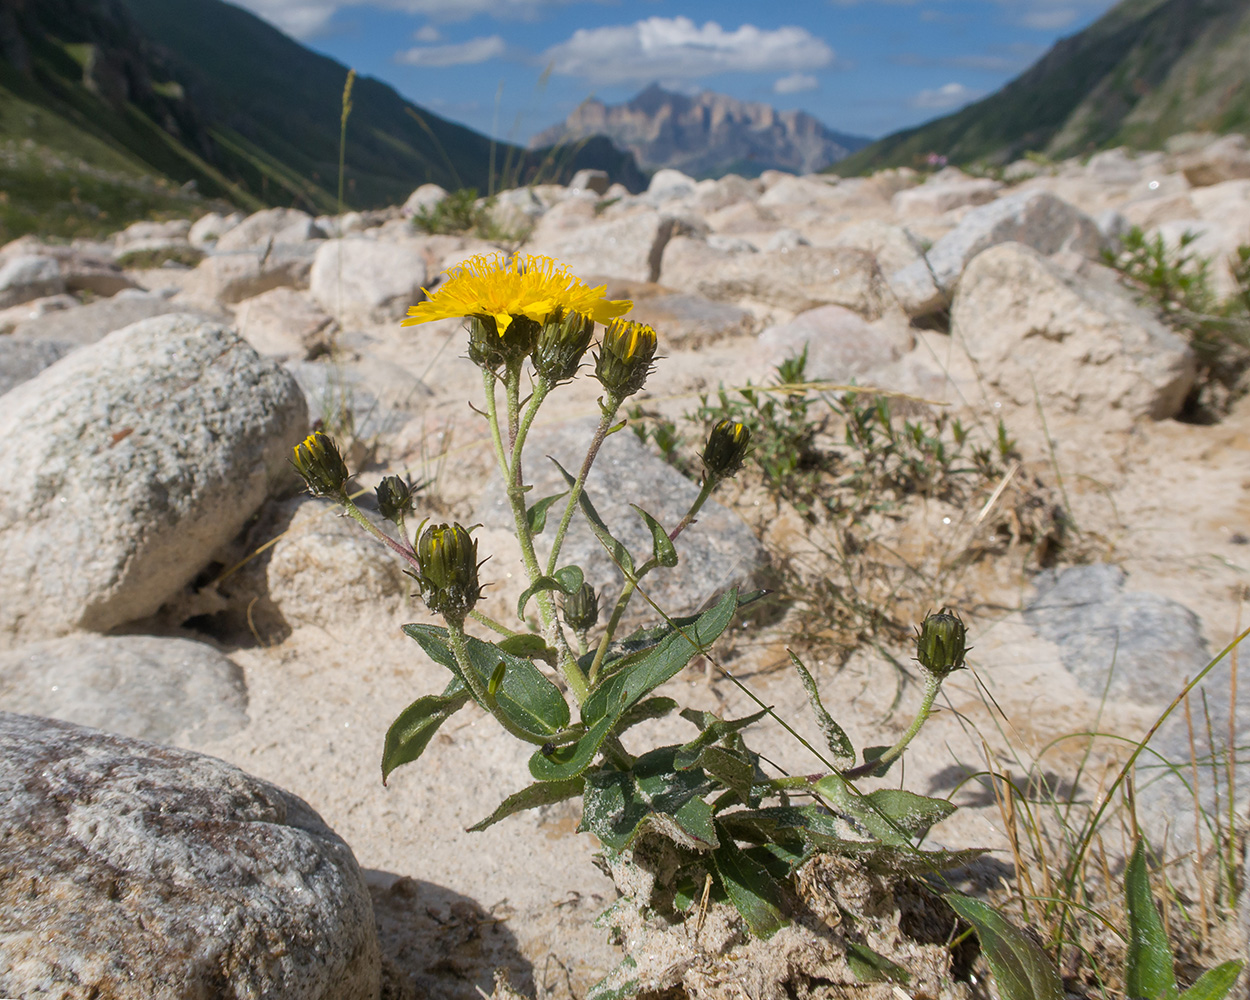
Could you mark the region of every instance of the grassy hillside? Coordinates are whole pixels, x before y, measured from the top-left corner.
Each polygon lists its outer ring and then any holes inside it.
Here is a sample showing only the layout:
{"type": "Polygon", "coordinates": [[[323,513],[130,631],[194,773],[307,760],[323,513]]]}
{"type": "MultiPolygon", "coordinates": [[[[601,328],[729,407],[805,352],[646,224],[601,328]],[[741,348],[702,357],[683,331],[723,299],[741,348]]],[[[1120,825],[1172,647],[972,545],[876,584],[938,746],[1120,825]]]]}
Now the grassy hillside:
{"type": "Polygon", "coordinates": [[[1057,159],[1121,144],[1143,147],[1159,146],[1170,134],[1186,130],[1250,131],[1250,0],[1124,0],[1086,30],[1059,42],[1035,65],[995,94],[950,116],[887,137],[839,162],[832,170],[846,175],[887,166],[914,165],[933,151],[956,163],[1006,163],[1031,150],[1057,159]]]}

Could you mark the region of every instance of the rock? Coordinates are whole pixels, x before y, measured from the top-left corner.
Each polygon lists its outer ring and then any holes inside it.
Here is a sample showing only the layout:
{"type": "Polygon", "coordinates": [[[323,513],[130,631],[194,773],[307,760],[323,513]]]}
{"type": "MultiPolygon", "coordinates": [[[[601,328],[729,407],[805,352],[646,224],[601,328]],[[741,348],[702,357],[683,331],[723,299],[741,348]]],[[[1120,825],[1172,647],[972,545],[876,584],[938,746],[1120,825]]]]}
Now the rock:
{"type": "Polygon", "coordinates": [[[0,906],[6,929],[0,940],[0,992],[8,996],[109,997],[118,1000],[146,1000],[153,997],[258,997],[309,1000],[377,1000],[380,987],[380,956],[369,893],[351,850],[303,800],[214,758],[44,719],[3,713],[0,720],[0,906]]]}
{"type": "MultiPolygon", "coordinates": [[[[609,529],[641,563],[652,554],[652,534],[628,503],[637,502],[669,530],[677,525],[698,493],[698,485],[682,476],[627,430],[608,436],[587,481],[587,493],[609,529]]],[[[642,589],[669,614],[687,614],[734,585],[745,585],[767,564],[768,556],[747,525],[738,516],[712,499],[706,502],[696,522],[677,539],[678,566],[646,576],[642,589]]],[[[596,422],[580,420],[535,430],[527,441],[525,475],[534,485],[529,502],[566,490],[565,482],[546,456],[552,455],[573,473],[580,466],[596,422]]],[[[580,513],[572,521],[561,552],[560,565],[578,565],[601,595],[601,607],[610,607],[624,580],[621,574],[592,533],[580,513]]],[[[474,516],[488,529],[512,530],[511,512],[497,479],[491,481],[474,516]]],[[[546,559],[563,507],[557,502],[550,511],[547,530],[535,540],[541,561],[546,559]]],[[[638,597],[631,606],[631,615],[654,618],[656,614],[638,597]]],[[[493,560],[483,572],[483,581],[512,569],[493,560]]]]}
{"type": "Polygon", "coordinates": [[[10,258],[0,268],[0,309],[6,308],[40,298],[66,293],[66,287],[59,263],[52,257],[31,255],[10,258]]]}
{"type": "Polygon", "coordinates": [[[1184,677],[1194,677],[1210,659],[1197,617],[1190,610],[1173,601],[1151,593],[1125,590],[1126,575],[1121,568],[1106,563],[1043,571],[1036,580],[1037,594],[1024,610],[1025,622],[1039,634],[1058,646],[1063,664],[1087,693],[1095,699],[1127,700],[1142,705],[1166,705],[1177,693],[1184,677]]]}
{"type": "Polygon", "coordinates": [[[266,568],[268,596],[275,609],[289,625],[351,620],[362,605],[399,604],[414,588],[402,571],[405,564],[348,518],[337,516],[333,507],[324,501],[300,496],[281,505],[277,512],[279,538],[266,568]]]}
{"type": "Polygon", "coordinates": [[[138,288],[137,283],[129,276],[116,263],[75,253],[57,255],[66,289],[71,292],[85,292],[95,296],[109,297],[125,290],[138,288]]]}
{"type": "Polygon", "coordinates": [[[7,394],[0,415],[0,479],[8,487],[0,496],[0,547],[7,553],[0,567],[0,643],[58,636],[75,629],[102,631],[151,614],[199,571],[216,549],[235,536],[274,486],[290,482],[289,453],[307,427],[307,409],[297,384],[281,367],[260,357],[231,330],[193,315],[172,315],[142,321],[79,350],[7,394]]]}
{"type": "Polygon", "coordinates": [[[912,316],[923,316],[939,310],[949,302],[949,295],[967,263],[986,248],[1009,241],[1024,244],[1045,255],[1071,249],[1088,257],[1096,257],[1103,245],[1097,226],[1087,215],[1046,191],[1023,191],[1008,195],[968,212],[954,230],[941,238],[928,252],[926,260],[917,261],[890,275],[890,286],[904,309],[912,316]]]}
{"type": "Polygon", "coordinates": [[[693,178],[678,170],[670,168],[661,168],[652,176],[644,197],[649,203],[658,205],[663,202],[684,199],[694,194],[696,183],[693,178]]]}
{"type": "Polygon", "coordinates": [[[437,184],[428,183],[420,186],[409,196],[402,206],[402,214],[406,217],[414,216],[423,211],[430,212],[448,196],[448,192],[437,184]]]}
{"type": "Polygon", "coordinates": [[[56,311],[21,323],[12,331],[14,338],[35,341],[44,341],[81,346],[94,343],[110,333],[144,319],[187,310],[164,296],[142,294],[121,296],[80,305],[76,308],[56,311]]]}
{"type": "Polygon", "coordinates": [[[1039,397],[1043,406],[1088,415],[1096,426],[1126,425],[1140,418],[1163,419],[1176,415],[1194,381],[1196,368],[1194,356],[1187,344],[1142,306],[1103,268],[1086,280],[1063,270],[1026,245],[1009,243],[991,248],[974,258],[959,284],[951,314],[951,328],[988,383],[1017,405],[1031,407],[1039,397]]]}
{"type": "Polygon", "coordinates": [[[240,251],[257,251],[263,253],[268,249],[284,244],[300,244],[323,236],[316,226],[312,216],[300,210],[291,208],[271,208],[254,213],[218,237],[216,249],[221,253],[240,251]]]}
{"type": "Polygon", "coordinates": [[[423,298],[422,287],[426,284],[427,274],[423,250],[417,241],[383,243],[367,239],[328,240],[318,248],[309,277],[309,293],[320,307],[341,320],[369,323],[384,323],[397,321],[407,314],[408,308],[423,298]]]}
{"type": "MultiPolygon", "coordinates": [[[[801,233],[791,228],[782,228],[773,233],[760,249],[767,253],[785,252],[800,246],[811,246],[810,240],[801,233]]],[[[713,242],[710,237],[709,243],[713,242]]]]}
{"type": "Polygon", "coordinates": [[[835,177],[800,177],[785,175],[769,187],[758,199],[758,204],[765,208],[789,206],[809,206],[822,203],[831,204],[841,202],[840,181],[835,177]]]}
{"type": "Polygon", "coordinates": [[[1002,174],[1003,180],[1010,184],[1018,183],[1038,176],[1043,173],[1043,167],[1037,162],[1026,159],[1020,159],[1012,162],[1005,167],[1002,174]]]}
{"type": "Polygon", "coordinates": [[[17,326],[26,321],[38,318],[52,312],[76,308],[80,305],[79,300],[67,294],[62,294],[36,299],[0,310],[0,335],[11,333],[17,326]]]}
{"type": "Polygon", "coordinates": [[[31,644],[0,655],[0,701],[11,711],[55,718],[127,736],[173,745],[194,746],[233,735],[247,725],[247,694],[242,672],[236,664],[209,645],[187,639],[137,635],[105,636],[79,634],[31,644]]]}
{"type": "Polygon", "coordinates": [[[892,205],[896,214],[903,219],[919,219],[936,217],[955,209],[986,204],[994,200],[1003,186],[1001,182],[986,178],[972,178],[946,182],[933,181],[908,189],[900,191],[893,196],[892,205]]]}
{"type": "Polygon", "coordinates": [[[241,336],[261,354],[283,360],[315,358],[329,351],[331,335],[335,327],[334,320],[309,299],[307,294],[288,288],[275,288],[240,303],[235,310],[236,325],[241,336]]]}
{"type": "Polygon", "coordinates": [[[187,235],[187,239],[192,246],[204,249],[216,243],[222,235],[244,220],[242,213],[235,212],[228,215],[212,212],[201,217],[190,228],[187,235]]]}
{"type": "Polygon", "coordinates": [[[718,251],[705,241],[687,237],[674,237],[665,250],[661,278],[665,285],[720,301],[755,300],[799,313],[823,304],[841,304],[872,320],[880,317],[889,307],[889,289],[872,255],[857,249],[799,246],[773,254],[718,251]]]}
{"type": "Polygon", "coordinates": [[[643,282],[657,280],[662,256],[675,227],[674,219],[653,210],[643,209],[610,221],[592,221],[563,232],[555,232],[545,227],[536,230],[530,243],[526,248],[527,252],[551,256],[569,265],[572,272],[585,280],[598,277],[611,277],[643,282]]]}
{"type": "Polygon", "coordinates": [[[873,369],[895,361],[913,348],[914,340],[911,331],[903,323],[871,325],[856,313],[842,306],[827,305],[802,313],[789,322],[768,327],[759,336],[760,368],[771,368],[807,350],[806,374],[811,379],[847,383],[873,369]]]}
{"type": "Polygon", "coordinates": [[[113,237],[113,250],[116,257],[148,251],[189,248],[188,234],[191,226],[189,220],[179,219],[160,222],[144,221],[135,222],[113,237]]]}
{"type": "Polygon", "coordinates": [[[277,287],[307,288],[318,243],[278,245],[268,252],[257,251],[223,252],[206,257],[195,269],[185,287],[184,294],[193,301],[213,303],[236,303],[277,287]]]}
{"type": "Polygon", "coordinates": [[[1245,135],[1233,133],[1221,137],[1203,148],[1178,156],[1177,165],[1189,183],[1196,187],[1207,186],[1235,179],[1250,178],[1250,146],[1245,135]]]}
{"type": "MultiPolygon", "coordinates": [[[[699,295],[679,293],[665,293],[642,299],[635,298],[628,318],[650,325],[658,331],[662,350],[666,347],[689,349],[712,343],[729,337],[747,335],[755,331],[755,318],[747,311],[726,303],[713,301],[699,295]]],[[[611,293],[609,288],[609,297],[619,297],[611,293]]]]}
{"type": "Polygon", "coordinates": [[[0,395],[7,393],[16,386],[32,378],[71,351],[75,345],[48,340],[34,341],[23,340],[12,337],[0,337],[0,395]]]}
{"type": "Polygon", "coordinates": [[[842,227],[830,245],[857,248],[873,254],[883,274],[889,275],[920,259],[922,243],[904,227],[872,219],[842,227]]]}
{"type": "Polygon", "coordinates": [[[590,191],[599,195],[605,195],[611,182],[607,171],[586,168],[575,172],[568,185],[569,191],[590,191]]]}
{"type": "Polygon", "coordinates": [[[1140,182],[1143,176],[1143,165],[1124,147],[1119,147],[1102,151],[1091,156],[1084,169],[1085,176],[1096,183],[1109,186],[1127,186],[1140,182]]]}

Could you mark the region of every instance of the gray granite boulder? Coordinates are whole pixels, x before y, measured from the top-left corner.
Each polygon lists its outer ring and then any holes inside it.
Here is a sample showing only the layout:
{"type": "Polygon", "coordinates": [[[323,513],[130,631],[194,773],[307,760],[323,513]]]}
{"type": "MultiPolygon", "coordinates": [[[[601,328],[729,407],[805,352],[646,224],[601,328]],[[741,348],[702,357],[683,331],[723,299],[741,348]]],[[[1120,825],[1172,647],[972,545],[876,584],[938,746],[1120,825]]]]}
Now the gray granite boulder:
{"type": "Polygon", "coordinates": [[[20,340],[13,337],[0,337],[0,396],[18,385],[32,378],[71,351],[75,345],[54,341],[32,341],[20,340]]]}
{"type": "Polygon", "coordinates": [[[1052,194],[1041,191],[1021,191],[970,210],[952,231],[937,241],[922,260],[916,261],[891,275],[890,285],[903,308],[912,316],[929,314],[945,307],[960,276],[968,262],[987,248],[1009,241],[1024,244],[1045,255],[1068,249],[1095,258],[1103,245],[1103,238],[1095,222],[1083,212],[1052,194]]]}
{"type": "Polygon", "coordinates": [[[303,800],[214,758],[30,716],[0,713],[0,944],[0,995],[145,1000],[155,997],[264,997],[268,1000],[375,1000],[380,992],[380,951],[368,890],[350,849],[303,800]]]}
{"type": "Polygon", "coordinates": [[[973,260],[961,279],[951,311],[951,328],[992,390],[1019,406],[1032,407],[1039,397],[1043,406],[1096,419],[1098,427],[1122,429],[1140,418],[1165,419],[1178,413],[1196,376],[1196,360],[1189,346],[1123,289],[1110,272],[1100,268],[1083,277],[1064,270],[1027,246],[1008,242],[985,251],[973,260]]]}
{"type": "Polygon", "coordinates": [[[173,303],[170,299],[162,295],[133,292],[124,292],[111,298],[98,300],[70,309],[56,311],[19,323],[13,331],[13,338],[79,345],[93,344],[108,334],[142,320],[177,312],[186,312],[186,306],[173,303]]]}
{"type": "Polygon", "coordinates": [[[409,307],[424,298],[422,289],[428,279],[422,244],[417,241],[383,241],[361,238],[328,240],[318,248],[309,276],[309,291],[314,301],[328,313],[341,320],[378,323],[394,322],[404,317],[409,307]]]}
{"type": "Polygon", "coordinates": [[[50,717],[127,736],[173,745],[196,746],[232,735],[247,725],[247,695],[242,671],[233,661],[209,645],[183,638],[139,635],[106,636],[78,634],[26,645],[0,655],[0,704],[10,711],[50,717]]]}
{"type": "Polygon", "coordinates": [[[788,322],[770,326],[760,333],[758,340],[762,368],[773,368],[788,359],[807,351],[806,375],[813,380],[827,380],[844,383],[897,360],[912,348],[915,339],[903,320],[893,323],[885,321],[870,325],[858,314],[842,306],[830,305],[803,312],[788,322]]]}
{"type": "Polygon", "coordinates": [[[261,250],[221,251],[207,257],[194,269],[185,286],[184,293],[191,300],[206,304],[236,303],[279,287],[307,288],[314,258],[319,243],[310,242],[283,245],[261,250]]]}
{"type": "Polygon", "coordinates": [[[258,211],[222,233],[217,240],[216,248],[218,252],[252,251],[264,252],[268,248],[283,244],[297,244],[323,236],[312,216],[298,209],[277,207],[258,211]]]}
{"type": "Polygon", "coordinates": [[[218,547],[233,538],[276,485],[290,482],[289,454],[307,426],[307,408],[297,383],[282,367],[261,357],[230,329],[194,316],[172,315],[142,321],[77,351],[7,394],[0,412],[0,480],[6,484],[0,502],[0,643],[48,638],[79,629],[102,631],[151,614],[200,570],[218,547]]]}
{"type": "MultiPolygon", "coordinates": [[[[698,493],[698,485],[676,471],[626,429],[607,437],[587,482],[587,493],[610,530],[631,552],[639,565],[652,553],[652,535],[630,503],[635,502],[671,531],[677,525],[698,493]]],[[[768,563],[767,554],[743,519],[712,499],[705,504],[697,520],[677,539],[678,566],[657,570],[645,578],[641,587],[668,614],[686,614],[733,585],[748,585],[768,563]]],[[[565,482],[547,456],[554,456],[569,472],[577,473],[596,423],[583,420],[533,431],[525,449],[525,477],[535,487],[527,496],[527,503],[566,490],[565,482]]],[[[609,610],[624,579],[579,512],[575,515],[560,553],[559,565],[578,565],[601,594],[601,606],[609,610]]],[[[490,529],[510,530],[513,516],[497,478],[484,492],[474,518],[490,529]]],[[[559,502],[551,508],[546,530],[535,540],[540,559],[546,559],[563,507],[559,502]]],[[[657,618],[656,613],[637,595],[630,609],[631,617],[657,618]]],[[[483,568],[483,580],[512,568],[493,562],[483,568]]]]}
{"type": "Polygon", "coordinates": [[[38,298],[60,294],[67,290],[59,263],[54,258],[41,255],[24,255],[10,258],[0,266],[0,308],[5,308],[38,298]]]}

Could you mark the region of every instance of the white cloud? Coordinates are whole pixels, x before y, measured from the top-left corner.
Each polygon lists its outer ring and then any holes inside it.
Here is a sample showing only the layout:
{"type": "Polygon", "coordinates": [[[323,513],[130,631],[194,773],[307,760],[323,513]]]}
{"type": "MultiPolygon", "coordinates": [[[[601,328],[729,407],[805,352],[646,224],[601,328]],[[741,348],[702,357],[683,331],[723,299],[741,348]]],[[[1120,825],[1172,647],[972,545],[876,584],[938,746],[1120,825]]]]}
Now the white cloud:
{"type": "Polygon", "coordinates": [[[946,110],[960,107],[983,96],[985,91],[973,89],[955,81],[934,89],[922,90],[911,99],[911,105],[915,108],[929,110],[946,110]]]}
{"type": "Polygon", "coordinates": [[[790,94],[813,90],[817,88],[818,84],[817,78],[811,75],[796,72],[775,81],[772,89],[775,94],[790,94]]]}
{"type": "Polygon", "coordinates": [[[493,35],[471,39],[460,43],[412,48],[396,54],[396,61],[408,65],[433,68],[482,63],[501,56],[506,51],[506,44],[500,35],[493,35]]]}
{"type": "Polygon", "coordinates": [[[1078,19],[1079,11],[1070,7],[1051,7],[1046,4],[1035,9],[1024,11],[1018,20],[1025,26],[1039,30],[1050,31],[1058,30],[1066,27],[1078,19]]]}
{"type": "Polygon", "coordinates": [[[796,71],[827,66],[835,60],[834,51],[822,40],[801,27],[787,26],[768,31],[747,23],[730,32],[711,20],[700,27],[687,17],[651,17],[633,24],[577,30],[569,39],[546,50],[541,59],[552,63],[556,73],[583,78],[598,84],[639,83],[659,79],[699,78],[725,72],[774,72],[780,70],[796,71]]]}
{"type": "Polygon", "coordinates": [[[438,28],[433,25],[427,25],[413,33],[414,40],[427,44],[437,43],[443,40],[442,32],[438,28]]]}

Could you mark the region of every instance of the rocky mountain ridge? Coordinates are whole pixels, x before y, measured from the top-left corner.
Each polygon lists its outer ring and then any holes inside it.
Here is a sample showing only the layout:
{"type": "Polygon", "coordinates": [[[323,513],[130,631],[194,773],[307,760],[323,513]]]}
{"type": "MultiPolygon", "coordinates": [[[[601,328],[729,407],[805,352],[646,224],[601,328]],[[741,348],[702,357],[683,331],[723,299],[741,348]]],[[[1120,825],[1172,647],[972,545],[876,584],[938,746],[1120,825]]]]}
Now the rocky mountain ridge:
{"type": "Polygon", "coordinates": [[[765,103],[743,101],[707,90],[693,97],[665,90],[654,83],[625,104],[609,106],[593,98],[584,102],[563,122],[535,135],[531,147],[573,142],[595,135],[605,135],[621,148],[629,150],[644,169],[674,168],[696,177],[716,177],[731,173],[753,177],[769,169],[806,173],[822,170],[870,141],[831,130],[814,117],[802,111],[780,111],[765,103]]]}

